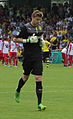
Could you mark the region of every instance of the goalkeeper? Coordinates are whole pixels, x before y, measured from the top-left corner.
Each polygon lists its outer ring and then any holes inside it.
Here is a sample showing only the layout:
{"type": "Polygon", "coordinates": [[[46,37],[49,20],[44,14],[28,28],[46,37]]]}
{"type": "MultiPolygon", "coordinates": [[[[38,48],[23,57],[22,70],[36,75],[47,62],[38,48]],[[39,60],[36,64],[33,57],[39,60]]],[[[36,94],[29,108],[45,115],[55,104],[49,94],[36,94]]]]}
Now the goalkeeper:
{"type": "Polygon", "coordinates": [[[43,37],[42,39],[41,37],[43,33],[43,26],[40,21],[42,20],[43,14],[43,13],[38,10],[35,10],[32,14],[31,18],[32,18],[31,22],[26,24],[25,25],[17,37],[18,38],[13,38],[13,41],[16,42],[23,43],[24,49],[24,55],[23,55],[24,57],[23,64],[22,64],[24,72],[22,77],[20,78],[17,89],[16,88],[15,98],[16,102],[18,102],[19,104],[20,100],[20,93],[21,89],[24,85],[28,79],[31,72],[35,77],[36,81],[36,93],[38,101],[38,109],[41,110],[45,110],[46,108],[47,107],[43,105],[41,101],[42,101],[42,74],[43,70],[42,61],[41,44],[45,44],[44,43],[43,37]]]}

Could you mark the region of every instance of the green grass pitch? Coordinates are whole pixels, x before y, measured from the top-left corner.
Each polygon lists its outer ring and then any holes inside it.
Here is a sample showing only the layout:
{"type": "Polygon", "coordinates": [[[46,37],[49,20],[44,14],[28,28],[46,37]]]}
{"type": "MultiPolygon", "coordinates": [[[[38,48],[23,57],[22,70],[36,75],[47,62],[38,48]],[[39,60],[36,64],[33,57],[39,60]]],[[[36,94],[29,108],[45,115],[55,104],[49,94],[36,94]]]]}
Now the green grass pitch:
{"type": "Polygon", "coordinates": [[[14,98],[15,90],[17,86],[19,79],[22,75],[22,67],[20,62],[19,65],[17,68],[13,67],[8,68],[8,67],[1,66],[1,62],[0,64],[0,119],[73,119],[73,68],[65,67],[63,67],[63,64],[49,64],[49,68],[47,69],[45,64],[44,64],[43,81],[43,96],[42,103],[47,106],[47,109],[43,111],[38,111],[37,108],[37,99],[35,91],[35,80],[33,75],[30,75],[29,79],[23,88],[22,87],[21,93],[21,97],[20,102],[19,104],[15,102],[14,98]]]}

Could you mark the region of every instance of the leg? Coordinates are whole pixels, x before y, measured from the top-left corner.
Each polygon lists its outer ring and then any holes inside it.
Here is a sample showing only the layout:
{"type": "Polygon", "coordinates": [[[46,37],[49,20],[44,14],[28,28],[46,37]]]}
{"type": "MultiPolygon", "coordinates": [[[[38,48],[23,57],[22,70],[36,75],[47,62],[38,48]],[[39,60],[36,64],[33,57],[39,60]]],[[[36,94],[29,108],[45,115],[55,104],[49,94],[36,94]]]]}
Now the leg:
{"type": "Polygon", "coordinates": [[[8,64],[8,54],[4,54],[4,59],[6,67],[8,64]]]}
{"type": "Polygon", "coordinates": [[[17,89],[16,90],[15,98],[16,102],[18,102],[19,104],[20,100],[20,93],[21,89],[25,83],[28,79],[29,75],[25,75],[21,78],[20,78],[17,89]]]}
{"type": "Polygon", "coordinates": [[[0,56],[0,60],[1,62],[1,58],[0,56]]]}
{"type": "Polygon", "coordinates": [[[15,57],[13,57],[13,64],[15,67],[15,57]]]}
{"type": "Polygon", "coordinates": [[[43,52],[43,61],[45,64],[45,58],[46,60],[45,56],[45,52],[43,52]]]}
{"type": "Polygon", "coordinates": [[[0,49],[0,62],[2,58],[2,51],[0,49]]]}
{"type": "Polygon", "coordinates": [[[12,62],[13,56],[13,52],[10,52],[9,55],[9,62],[10,66],[8,67],[12,66],[12,62]]]}
{"type": "Polygon", "coordinates": [[[8,57],[5,57],[5,65],[8,65],[8,57]]]}
{"type": "Polygon", "coordinates": [[[16,52],[14,52],[15,61],[15,65],[17,68],[18,64],[18,57],[16,52]]]}
{"type": "Polygon", "coordinates": [[[18,57],[16,57],[16,66],[18,66],[18,57]]]}
{"type": "Polygon", "coordinates": [[[66,54],[64,53],[62,53],[63,62],[64,66],[67,66],[66,61],[66,54]]]}
{"type": "Polygon", "coordinates": [[[21,78],[20,78],[17,89],[17,92],[20,92],[21,89],[25,83],[28,79],[29,76],[27,75],[25,75],[21,78]]]}
{"type": "Polygon", "coordinates": [[[69,55],[69,67],[72,67],[72,55],[69,55]]]}
{"type": "Polygon", "coordinates": [[[65,54],[65,66],[67,66],[68,56],[69,55],[65,54]]]}
{"type": "Polygon", "coordinates": [[[2,65],[4,65],[4,57],[2,57],[2,65]]]}
{"type": "Polygon", "coordinates": [[[42,79],[41,81],[42,76],[35,76],[36,82],[36,92],[38,100],[38,106],[41,102],[42,98],[42,79]]]}
{"type": "Polygon", "coordinates": [[[11,67],[12,65],[12,60],[10,56],[9,58],[9,63],[11,67]]]}
{"type": "Polygon", "coordinates": [[[47,67],[48,69],[49,63],[49,57],[46,58],[47,67]]]}
{"type": "Polygon", "coordinates": [[[41,104],[42,98],[42,76],[41,75],[37,75],[35,76],[36,82],[36,93],[38,100],[38,106],[39,110],[45,110],[46,108],[46,106],[44,106],[41,104]]]}
{"type": "Polygon", "coordinates": [[[45,53],[46,64],[47,66],[46,65],[47,69],[49,65],[49,52],[50,51],[46,52],[45,53]]]}

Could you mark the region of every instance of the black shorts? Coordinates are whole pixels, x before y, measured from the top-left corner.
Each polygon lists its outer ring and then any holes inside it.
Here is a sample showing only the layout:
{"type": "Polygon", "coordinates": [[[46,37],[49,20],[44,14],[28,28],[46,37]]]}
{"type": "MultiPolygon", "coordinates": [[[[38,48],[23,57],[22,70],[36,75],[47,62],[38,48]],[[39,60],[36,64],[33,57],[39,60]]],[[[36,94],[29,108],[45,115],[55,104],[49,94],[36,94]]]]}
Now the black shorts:
{"type": "Polygon", "coordinates": [[[22,65],[23,67],[23,72],[24,70],[23,74],[25,75],[29,75],[31,73],[35,75],[42,75],[43,68],[42,64],[42,60],[41,59],[38,59],[34,60],[24,60],[22,65]]]}
{"type": "Polygon", "coordinates": [[[43,58],[49,58],[49,51],[47,52],[43,52],[43,58]]]}
{"type": "Polygon", "coordinates": [[[52,46],[52,50],[55,50],[57,46],[52,46]]]}

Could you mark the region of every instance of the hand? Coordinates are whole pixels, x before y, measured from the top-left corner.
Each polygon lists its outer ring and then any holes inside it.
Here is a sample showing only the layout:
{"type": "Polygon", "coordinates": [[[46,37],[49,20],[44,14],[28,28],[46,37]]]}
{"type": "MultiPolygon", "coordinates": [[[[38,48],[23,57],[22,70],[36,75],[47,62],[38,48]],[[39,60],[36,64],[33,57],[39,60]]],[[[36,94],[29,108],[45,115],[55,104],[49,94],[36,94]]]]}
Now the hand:
{"type": "Polygon", "coordinates": [[[14,40],[12,41],[17,42],[17,39],[15,38],[12,39],[14,40]]]}
{"type": "Polygon", "coordinates": [[[34,33],[33,36],[30,37],[30,43],[37,43],[38,41],[37,35],[36,37],[34,33]]]}

